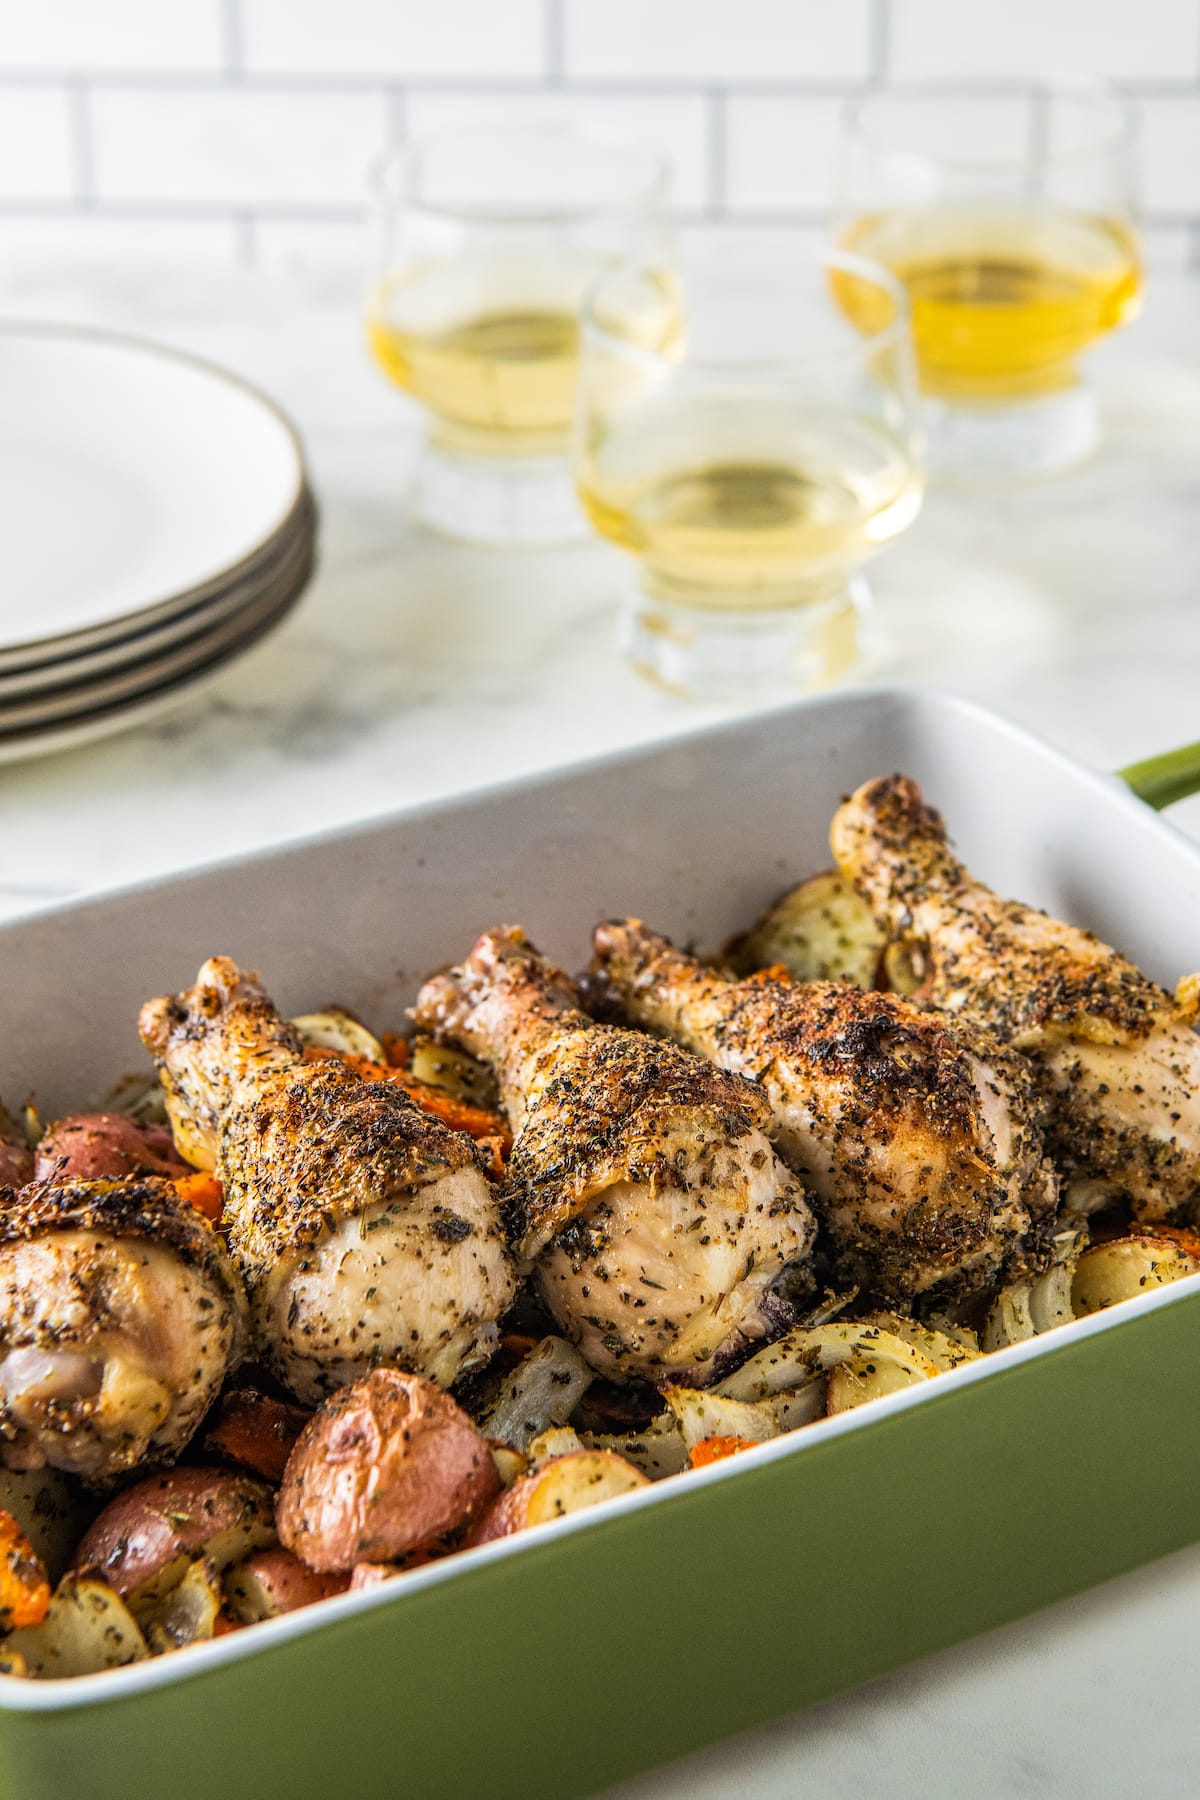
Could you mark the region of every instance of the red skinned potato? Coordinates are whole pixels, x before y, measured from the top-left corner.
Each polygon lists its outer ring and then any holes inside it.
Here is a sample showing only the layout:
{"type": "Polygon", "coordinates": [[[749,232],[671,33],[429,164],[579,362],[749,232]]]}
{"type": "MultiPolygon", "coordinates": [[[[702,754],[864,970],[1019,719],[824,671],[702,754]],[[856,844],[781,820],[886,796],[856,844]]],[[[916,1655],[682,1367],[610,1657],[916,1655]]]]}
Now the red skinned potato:
{"type": "Polygon", "coordinates": [[[288,1550],[281,1546],[257,1552],[227,1572],[224,1584],[229,1612],[238,1623],[247,1624],[295,1610],[343,1591],[350,1585],[343,1574],[320,1574],[310,1569],[288,1550]]]}
{"type": "Polygon", "coordinates": [[[196,1555],[203,1553],[218,1571],[276,1542],[270,1487],[248,1475],[217,1468],[178,1468],[139,1482],[116,1497],[100,1513],[77,1546],[74,1572],[99,1574],[139,1614],[157,1606],[183,1578],[196,1555]]]}
{"type": "Polygon", "coordinates": [[[35,1174],[38,1180],[53,1181],[90,1180],[138,1175],[158,1175],[172,1180],[191,1173],[191,1169],[177,1154],[170,1133],[163,1126],[151,1123],[141,1124],[126,1114],[101,1112],[67,1117],[49,1126],[37,1147],[35,1174]]]}
{"type": "Polygon", "coordinates": [[[396,1562],[478,1517],[501,1486],[488,1443],[450,1396],[424,1377],[380,1367],[334,1394],[317,1412],[290,1455],[278,1499],[276,1516],[280,1540],[313,1570],[350,1571],[360,1562],[396,1562]]]}
{"type": "Polygon", "coordinates": [[[205,1447],[213,1454],[243,1466],[275,1484],[281,1481],[292,1449],[312,1415],[310,1410],[247,1387],[227,1392],[220,1401],[204,1438],[205,1447]]]}
{"type": "Polygon", "coordinates": [[[590,1507],[615,1496],[649,1485],[647,1477],[616,1453],[608,1450],[579,1450],[547,1462],[533,1472],[518,1478],[499,1498],[469,1534],[466,1544],[470,1548],[590,1507]]]}

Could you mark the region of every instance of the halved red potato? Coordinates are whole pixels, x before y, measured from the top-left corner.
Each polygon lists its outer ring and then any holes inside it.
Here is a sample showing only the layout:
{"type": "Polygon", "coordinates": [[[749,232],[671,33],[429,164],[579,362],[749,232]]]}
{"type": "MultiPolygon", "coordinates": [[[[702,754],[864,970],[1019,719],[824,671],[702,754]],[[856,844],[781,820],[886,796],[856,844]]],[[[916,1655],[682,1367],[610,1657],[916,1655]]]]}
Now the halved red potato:
{"type": "Polygon", "coordinates": [[[248,1624],[289,1612],[344,1591],[348,1584],[344,1574],[318,1574],[282,1545],[254,1554],[226,1572],[224,1586],[229,1612],[239,1623],[248,1624]]]}
{"type": "Polygon", "coordinates": [[[592,1507],[608,1499],[649,1485],[648,1478],[612,1451],[584,1449],[558,1458],[517,1480],[497,1500],[469,1534],[465,1545],[472,1547],[592,1507]]]}
{"type": "Polygon", "coordinates": [[[1141,1232],[1095,1245],[1080,1256],[1071,1289],[1072,1302],[1078,1315],[1089,1314],[1200,1272],[1200,1258],[1171,1238],[1141,1232]]]}
{"type": "Polygon", "coordinates": [[[242,1466],[276,1484],[281,1481],[292,1449],[313,1414],[310,1410],[247,1387],[230,1391],[222,1396],[204,1438],[205,1447],[212,1453],[242,1466]]]}
{"type": "Polygon", "coordinates": [[[184,1577],[197,1554],[203,1553],[219,1571],[276,1542],[271,1488],[250,1476],[219,1468],[178,1468],[146,1479],[125,1490],[105,1507],[79,1542],[74,1561],[75,1573],[95,1572],[101,1575],[139,1615],[155,1610],[184,1577]]]}
{"type": "Polygon", "coordinates": [[[489,1443],[449,1395],[422,1376],[380,1367],[334,1394],[315,1414],[291,1453],[278,1499],[277,1518],[280,1540],[314,1571],[351,1570],[359,1561],[393,1562],[478,1518],[501,1486],[489,1443]]]}
{"type": "Polygon", "coordinates": [[[33,1678],[62,1678],[93,1673],[145,1659],[149,1652],[140,1627],[120,1595],[106,1582],[87,1575],[67,1575],[58,1587],[41,1622],[10,1633],[3,1646],[8,1673],[23,1673],[33,1678]]]}
{"type": "Polygon", "coordinates": [[[178,1155],[169,1131],[162,1125],[140,1122],[121,1112],[100,1112],[70,1116],[51,1124],[37,1146],[35,1178],[45,1181],[85,1181],[141,1175],[159,1175],[172,1179],[191,1173],[190,1166],[178,1155]]]}

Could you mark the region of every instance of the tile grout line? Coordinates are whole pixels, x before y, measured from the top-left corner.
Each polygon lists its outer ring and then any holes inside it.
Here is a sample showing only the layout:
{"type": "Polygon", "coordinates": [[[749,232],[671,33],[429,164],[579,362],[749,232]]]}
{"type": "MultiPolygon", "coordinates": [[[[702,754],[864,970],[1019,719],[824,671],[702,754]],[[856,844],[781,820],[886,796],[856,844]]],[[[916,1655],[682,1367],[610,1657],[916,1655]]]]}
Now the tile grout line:
{"type": "Polygon", "coordinates": [[[870,8],[868,22],[868,44],[869,80],[877,85],[886,82],[890,57],[891,20],[890,9],[890,0],[869,0],[870,8]]]}
{"type": "Polygon", "coordinates": [[[708,190],[707,216],[718,220],[726,216],[727,196],[727,122],[726,95],[718,86],[706,91],[705,101],[706,151],[706,183],[708,190]]]}
{"type": "Polygon", "coordinates": [[[245,71],[243,23],[239,0],[222,0],[221,11],[221,31],[226,77],[235,82],[240,81],[245,71]]]}
{"type": "Polygon", "coordinates": [[[566,24],[563,0],[544,0],[545,84],[558,89],[564,84],[566,77],[566,24]]]}
{"type": "Polygon", "coordinates": [[[83,76],[72,76],[67,83],[67,96],[72,164],[76,206],[80,210],[92,210],[96,204],[95,162],[89,85],[83,76]]]}

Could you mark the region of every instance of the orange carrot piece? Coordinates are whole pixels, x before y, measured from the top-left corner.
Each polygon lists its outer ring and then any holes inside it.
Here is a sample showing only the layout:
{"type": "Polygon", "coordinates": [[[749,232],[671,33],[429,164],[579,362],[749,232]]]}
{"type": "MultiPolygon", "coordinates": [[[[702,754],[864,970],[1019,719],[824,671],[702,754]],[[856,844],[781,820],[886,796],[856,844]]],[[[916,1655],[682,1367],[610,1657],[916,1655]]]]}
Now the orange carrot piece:
{"type": "Polygon", "coordinates": [[[408,1039],[395,1032],[383,1032],[381,1041],[389,1065],[394,1068],[408,1068],[411,1062],[411,1045],[408,1039]]]}
{"type": "Polygon", "coordinates": [[[46,1570],[17,1521],[9,1512],[0,1510],[0,1633],[37,1624],[44,1619],[49,1606],[51,1590],[46,1570]]]}
{"type": "Polygon", "coordinates": [[[1147,1236],[1156,1240],[1165,1240],[1177,1246],[1187,1254],[1200,1258],[1200,1232],[1193,1228],[1156,1224],[1135,1224],[1130,1229],[1130,1235],[1147,1236]]]}
{"type": "Polygon", "coordinates": [[[220,1402],[215,1421],[205,1436],[205,1446],[213,1452],[254,1472],[274,1483],[281,1481],[290,1452],[311,1415],[303,1408],[261,1393],[251,1387],[228,1392],[220,1402]]]}
{"type": "Polygon", "coordinates": [[[714,1435],[698,1441],[689,1451],[689,1461],[691,1469],[699,1469],[753,1447],[753,1440],[734,1435],[714,1435]]]}
{"type": "Polygon", "coordinates": [[[391,1081],[401,1087],[415,1103],[450,1127],[480,1140],[498,1138],[503,1156],[511,1149],[512,1137],[506,1122],[501,1115],[460,1100],[448,1091],[417,1080],[401,1069],[376,1063],[366,1057],[309,1046],[304,1053],[307,1060],[338,1059],[368,1081],[391,1081]]]}
{"type": "Polygon", "coordinates": [[[180,1197],[190,1202],[214,1224],[219,1220],[224,1204],[224,1188],[220,1180],[210,1172],[200,1171],[177,1179],[175,1185],[180,1197]]]}

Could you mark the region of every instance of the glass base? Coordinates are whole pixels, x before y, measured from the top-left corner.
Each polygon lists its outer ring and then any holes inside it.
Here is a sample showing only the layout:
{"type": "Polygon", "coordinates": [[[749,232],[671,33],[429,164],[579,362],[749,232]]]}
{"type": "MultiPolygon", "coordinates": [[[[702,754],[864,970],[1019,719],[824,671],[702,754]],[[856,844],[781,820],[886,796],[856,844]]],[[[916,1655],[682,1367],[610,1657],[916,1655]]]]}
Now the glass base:
{"type": "Polygon", "coordinates": [[[866,583],[859,576],[834,596],[784,609],[723,609],[682,605],[636,588],[626,595],[619,618],[619,647],[637,672],[674,693],[702,700],[733,703],[766,703],[789,698],[843,681],[858,668],[869,630],[870,596],[866,583]]]}
{"type": "Polygon", "coordinates": [[[566,459],[554,457],[496,459],[455,454],[431,442],[425,442],[415,471],[412,499],[414,514],[424,523],[450,538],[494,546],[542,546],[579,540],[587,535],[587,526],[577,498],[566,459]]]}
{"type": "Polygon", "coordinates": [[[1016,403],[976,405],[926,401],[923,411],[929,473],[952,485],[989,484],[1052,474],[1075,466],[1092,454],[1099,440],[1098,408],[1093,391],[1079,384],[1044,398],[1016,403]]]}

